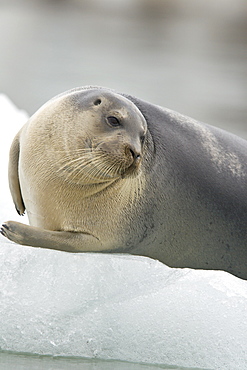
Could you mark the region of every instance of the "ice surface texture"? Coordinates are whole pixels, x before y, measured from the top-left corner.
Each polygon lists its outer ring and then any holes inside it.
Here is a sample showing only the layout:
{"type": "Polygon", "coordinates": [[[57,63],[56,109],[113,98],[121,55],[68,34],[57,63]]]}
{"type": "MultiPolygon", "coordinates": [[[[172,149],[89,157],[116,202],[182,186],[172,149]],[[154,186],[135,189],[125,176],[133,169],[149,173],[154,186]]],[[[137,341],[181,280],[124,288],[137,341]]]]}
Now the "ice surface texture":
{"type": "MultiPolygon", "coordinates": [[[[247,282],[221,271],[207,271],[184,269],[172,269],[159,262],[143,257],[124,255],[96,254],[72,254],[49,250],[35,249],[16,245],[1,236],[0,261],[0,349],[5,350],[56,355],[89,357],[164,364],[212,369],[245,369],[247,361],[247,282]]],[[[0,96],[0,111],[2,127],[6,127],[1,139],[1,168],[2,172],[0,210],[0,222],[10,219],[24,220],[16,215],[8,190],[6,168],[8,147],[12,138],[23,122],[25,114],[18,111],[4,96],[0,96]]]]}

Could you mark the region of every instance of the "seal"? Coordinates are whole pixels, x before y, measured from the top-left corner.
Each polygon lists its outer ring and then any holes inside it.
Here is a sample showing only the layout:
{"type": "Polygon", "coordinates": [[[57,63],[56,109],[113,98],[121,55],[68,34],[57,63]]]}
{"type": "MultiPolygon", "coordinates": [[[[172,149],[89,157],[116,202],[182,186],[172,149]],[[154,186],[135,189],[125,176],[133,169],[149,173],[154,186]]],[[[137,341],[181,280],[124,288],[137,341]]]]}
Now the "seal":
{"type": "Polygon", "coordinates": [[[2,225],[1,233],[12,241],[20,244],[71,252],[88,252],[127,253],[146,256],[160,261],[172,267],[224,270],[247,280],[247,142],[241,138],[217,128],[199,122],[170,110],[146,102],[132,96],[118,93],[106,88],[94,87],[81,87],[66,92],[52,99],[37,111],[23,127],[14,139],[10,152],[9,169],[9,181],[12,197],[18,213],[23,214],[26,208],[30,225],[9,221],[2,225]]]}

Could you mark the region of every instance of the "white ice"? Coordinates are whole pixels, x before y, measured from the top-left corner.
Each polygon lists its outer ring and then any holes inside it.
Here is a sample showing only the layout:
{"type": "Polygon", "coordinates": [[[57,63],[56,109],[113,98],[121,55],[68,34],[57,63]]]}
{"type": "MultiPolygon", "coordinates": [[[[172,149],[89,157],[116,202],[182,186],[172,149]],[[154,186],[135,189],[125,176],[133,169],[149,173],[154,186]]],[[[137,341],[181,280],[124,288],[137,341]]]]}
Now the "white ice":
{"type": "MultiPolygon", "coordinates": [[[[12,351],[68,356],[95,357],[105,359],[117,359],[129,361],[175,365],[179,366],[229,370],[246,369],[247,359],[247,282],[221,271],[206,271],[186,269],[172,269],[159,262],[143,257],[135,257],[126,255],[74,254],[38,249],[16,245],[0,236],[0,349],[12,351]]],[[[16,108],[6,96],[0,94],[1,140],[1,177],[0,222],[12,219],[23,221],[15,212],[8,189],[7,178],[7,161],[9,146],[14,135],[26,120],[27,115],[16,108]]]]}

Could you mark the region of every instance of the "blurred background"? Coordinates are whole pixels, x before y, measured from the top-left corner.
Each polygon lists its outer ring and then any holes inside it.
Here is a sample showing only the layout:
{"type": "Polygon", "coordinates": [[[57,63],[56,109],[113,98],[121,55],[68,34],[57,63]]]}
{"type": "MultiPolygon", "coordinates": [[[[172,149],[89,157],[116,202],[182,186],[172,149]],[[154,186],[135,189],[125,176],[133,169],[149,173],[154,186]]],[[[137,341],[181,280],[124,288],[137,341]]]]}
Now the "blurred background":
{"type": "Polygon", "coordinates": [[[133,95],[156,104],[164,106],[202,121],[227,129],[247,139],[247,0],[77,0],[0,0],[0,92],[8,95],[18,107],[27,111],[31,115],[44,103],[56,94],[77,86],[88,85],[100,85],[133,95]]]}

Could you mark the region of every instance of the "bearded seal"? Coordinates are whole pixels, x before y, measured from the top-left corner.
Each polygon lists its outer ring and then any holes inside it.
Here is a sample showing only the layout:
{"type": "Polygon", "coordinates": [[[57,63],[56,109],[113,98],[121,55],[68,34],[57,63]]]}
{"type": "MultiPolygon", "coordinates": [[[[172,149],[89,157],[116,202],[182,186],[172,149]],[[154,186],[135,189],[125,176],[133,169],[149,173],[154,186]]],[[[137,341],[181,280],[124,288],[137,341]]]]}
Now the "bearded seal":
{"type": "Polygon", "coordinates": [[[204,124],[175,112],[149,103],[129,95],[118,93],[106,88],[94,87],[82,87],[65,92],[52,99],[37,111],[23,127],[14,139],[10,152],[9,169],[9,181],[12,197],[18,213],[22,214],[27,210],[30,226],[11,221],[2,224],[1,234],[19,244],[71,252],[89,252],[128,253],[157,259],[171,267],[223,270],[247,280],[247,142],[234,135],[209,125],[204,124]]]}

